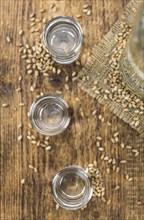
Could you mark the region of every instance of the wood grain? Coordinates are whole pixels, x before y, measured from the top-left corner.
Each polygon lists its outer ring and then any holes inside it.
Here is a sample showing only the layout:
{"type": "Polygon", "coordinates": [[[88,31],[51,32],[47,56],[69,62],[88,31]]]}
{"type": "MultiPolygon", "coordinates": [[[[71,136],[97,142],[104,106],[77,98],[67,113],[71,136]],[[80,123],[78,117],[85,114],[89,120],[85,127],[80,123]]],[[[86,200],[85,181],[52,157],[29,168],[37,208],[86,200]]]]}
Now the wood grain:
{"type": "MultiPolygon", "coordinates": [[[[84,51],[90,51],[90,48],[99,41],[110,28],[112,24],[116,21],[128,2],[128,0],[61,0],[57,1],[35,0],[6,0],[0,2],[0,18],[1,26],[0,37],[1,43],[0,66],[0,107],[4,102],[10,105],[6,108],[1,108],[0,120],[1,140],[1,153],[0,157],[1,179],[1,220],[140,220],[144,219],[144,148],[143,143],[144,137],[140,135],[121,120],[114,116],[105,106],[101,106],[94,100],[78,88],[76,83],[69,82],[70,86],[70,91],[64,91],[63,96],[70,106],[72,113],[72,118],[71,123],[67,130],[61,134],[50,139],[52,150],[48,152],[41,148],[33,145],[26,138],[28,130],[29,120],[27,116],[31,104],[40,92],[48,93],[63,88],[65,74],[60,76],[60,82],[57,88],[46,79],[41,76],[39,80],[39,86],[32,94],[29,90],[30,86],[34,81],[33,77],[26,76],[25,64],[20,58],[18,47],[15,45],[21,40],[18,32],[22,28],[25,32],[21,42],[33,42],[34,38],[29,32],[29,17],[30,13],[35,12],[38,18],[41,16],[40,9],[46,9],[44,17],[48,18],[60,15],[74,16],[81,13],[82,17],[79,21],[84,31],[85,37],[84,51]],[[84,211],[66,211],[62,209],[56,211],[55,204],[51,195],[51,181],[54,175],[61,169],[68,165],[78,165],[85,167],[96,159],[104,179],[104,184],[106,188],[106,198],[111,200],[110,205],[105,204],[99,199],[93,198],[84,211]],[[127,165],[120,165],[121,171],[117,174],[111,170],[110,174],[106,173],[107,164],[100,159],[101,153],[97,151],[96,142],[96,136],[102,136],[106,154],[113,158],[117,158],[118,162],[122,159],[127,159],[127,165]],[[115,131],[120,131],[119,139],[127,144],[132,146],[140,151],[140,155],[135,158],[130,151],[121,149],[119,145],[112,146],[110,139],[115,131]],[[82,5],[89,3],[92,7],[92,16],[87,16],[82,13],[82,5]],[[125,181],[125,173],[129,173],[134,178],[132,182],[125,181]],[[38,172],[36,173],[29,169],[29,163],[37,168],[38,172]],[[105,122],[102,124],[98,118],[99,113],[104,116],[105,122]],[[56,13],[49,7],[53,2],[57,7],[56,13]],[[21,133],[24,139],[20,143],[16,140],[21,133]],[[115,191],[114,189],[116,185],[120,185],[120,191],[115,191]],[[18,77],[23,75],[23,81],[19,84],[18,77]],[[92,117],[92,110],[97,109],[97,114],[92,117]],[[22,86],[22,91],[18,93],[15,89],[22,86]],[[11,42],[7,44],[6,37],[10,36],[11,42]],[[25,103],[23,108],[18,107],[20,102],[25,103]],[[111,127],[106,126],[108,120],[112,123],[111,127]],[[84,119],[80,113],[81,109],[84,113],[84,119]],[[20,184],[23,178],[25,179],[25,184],[20,184]],[[18,128],[19,123],[23,124],[22,128],[18,128]],[[79,97],[80,102],[76,101],[76,97],[79,97]]],[[[64,67],[66,73],[71,77],[72,71],[82,68],[73,64],[64,67]]],[[[33,134],[42,139],[43,137],[32,130],[33,134]]]]}

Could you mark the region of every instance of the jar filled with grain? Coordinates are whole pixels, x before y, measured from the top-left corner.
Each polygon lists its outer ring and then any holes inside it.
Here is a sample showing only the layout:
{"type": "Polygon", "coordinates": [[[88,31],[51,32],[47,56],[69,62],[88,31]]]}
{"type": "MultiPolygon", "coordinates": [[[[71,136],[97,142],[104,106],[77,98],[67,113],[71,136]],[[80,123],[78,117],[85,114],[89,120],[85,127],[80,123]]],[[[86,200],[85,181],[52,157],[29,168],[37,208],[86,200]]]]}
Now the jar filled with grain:
{"type": "Polygon", "coordinates": [[[124,80],[124,82],[128,87],[129,89],[139,96],[143,98],[144,98],[144,8],[142,7],[141,6],[137,13],[133,23],[132,29],[128,43],[128,44],[121,58],[120,67],[121,73],[124,80]]]}

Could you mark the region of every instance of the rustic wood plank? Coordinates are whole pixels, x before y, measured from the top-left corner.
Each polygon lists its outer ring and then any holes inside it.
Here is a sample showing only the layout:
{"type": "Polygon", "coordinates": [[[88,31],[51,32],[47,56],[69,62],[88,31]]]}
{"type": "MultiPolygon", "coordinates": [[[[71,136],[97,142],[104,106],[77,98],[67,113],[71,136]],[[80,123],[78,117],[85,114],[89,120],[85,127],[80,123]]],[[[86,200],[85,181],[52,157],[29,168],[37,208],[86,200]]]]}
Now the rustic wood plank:
{"type": "MultiPolygon", "coordinates": [[[[41,16],[40,9],[46,9],[45,16],[49,20],[51,16],[66,15],[75,17],[76,14],[82,14],[82,18],[78,19],[84,31],[85,37],[84,51],[89,51],[92,46],[99,41],[110,28],[124,9],[129,0],[68,0],[50,1],[42,0],[23,0],[19,1],[11,0],[1,1],[0,10],[1,30],[0,35],[1,43],[0,68],[1,72],[0,89],[1,90],[0,97],[1,105],[6,102],[10,105],[6,108],[1,108],[1,189],[1,220],[72,220],[142,220],[144,217],[144,213],[142,209],[143,203],[136,204],[144,200],[144,178],[143,174],[144,154],[142,143],[143,137],[141,137],[132,129],[122,121],[109,112],[105,106],[101,106],[94,100],[78,88],[76,83],[70,82],[70,91],[65,92],[63,97],[69,104],[72,110],[72,120],[68,129],[60,135],[51,138],[52,151],[48,152],[41,148],[32,145],[26,138],[29,129],[28,127],[29,121],[27,114],[32,103],[41,90],[45,93],[49,92],[55,92],[56,88],[49,80],[42,77],[39,80],[39,87],[32,93],[28,90],[35,79],[26,75],[25,65],[21,59],[16,45],[20,40],[18,33],[21,28],[26,32],[22,38],[23,43],[33,42],[34,38],[29,33],[29,17],[30,13],[35,12],[37,17],[41,16]],[[87,208],[83,211],[66,211],[62,209],[56,211],[54,202],[51,195],[51,182],[52,178],[59,170],[68,165],[76,164],[85,167],[96,159],[98,162],[99,169],[101,170],[106,188],[106,197],[111,200],[109,207],[98,199],[92,199],[87,208]],[[112,170],[110,174],[106,173],[107,164],[100,159],[101,153],[97,151],[96,142],[96,136],[100,134],[103,138],[103,145],[108,156],[120,159],[127,159],[129,163],[125,166],[120,164],[121,168],[120,174],[115,174],[112,170]],[[110,139],[115,131],[120,131],[120,139],[128,145],[132,145],[140,151],[140,157],[134,158],[129,150],[123,150],[118,146],[112,146],[110,139]],[[92,7],[92,16],[87,16],[82,13],[82,6],[88,2],[92,7]],[[125,173],[127,172],[134,176],[134,180],[131,184],[125,180],[125,173]],[[31,164],[38,169],[37,174],[28,168],[29,164],[31,164]],[[105,122],[102,124],[98,118],[99,113],[104,116],[105,122]],[[56,13],[49,6],[54,3],[57,7],[56,13]],[[24,135],[22,141],[18,143],[17,139],[20,134],[24,135]],[[120,185],[120,191],[115,191],[114,189],[116,185],[120,185]],[[94,109],[98,110],[96,116],[91,116],[94,109]],[[20,84],[18,80],[18,76],[23,76],[23,80],[20,84]],[[11,42],[7,43],[5,37],[10,36],[11,42]],[[22,88],[22,92],[15,92],[20,85],[22,88]],[[18,107],[20,102],[25,103],[23,108],[18,107]],[[112,122],[112,127],[107,126],[106,121],[112,122]],[[81,108],[84,114],[84,119],[80,113],[81,108]],[[25,179],[25,184],[20,184],[23,178],[25,179]],[[19,123],[23,124],[22,128],[18,128],[19,123]],[[79,97],[80,102],[76,101],[76,97],[79,97]]],[[[70,77],[72,72],[75,68],[77,71],[81,68],[73,64],[64,68],[67,73],[70,77]]],[[[64,77],[61,77],[58,85],[58,89],[62,88],[64,84],[64,77]]],[[[43,137],[32,130],[32,131],[39,139],[43,137]]]]}

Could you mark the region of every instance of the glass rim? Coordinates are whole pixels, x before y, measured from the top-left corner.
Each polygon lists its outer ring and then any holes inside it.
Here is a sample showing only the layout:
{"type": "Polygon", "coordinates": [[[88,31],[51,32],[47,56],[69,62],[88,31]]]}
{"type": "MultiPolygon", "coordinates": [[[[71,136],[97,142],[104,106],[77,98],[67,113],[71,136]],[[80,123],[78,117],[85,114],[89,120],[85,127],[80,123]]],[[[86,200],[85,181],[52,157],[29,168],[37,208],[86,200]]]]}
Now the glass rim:
{"type": "Polygon", "coordinates": [[[92,197],[93,193],[93,189],[90,177],[83,168],[77,165],[70,165],[72,166],[68,166],[58,172],[54,177],[52,181],[52,195],[54,200],[58,205],[59,203],[59,206],[67,210],[77,210],[83,207],[89,202],[92,197]],[[70,170],[71,169],[76,169],[80,171],[85,178],[89,183],[89,190],[86,197],[86,198],[85,202],[83,198],[83,200],[80,204],[74,205],[73,206],[72,208],[71,205],[66,204],[63,200],[62,202],[57,195],[56,190],[54,189],[56,185],[56,183],[58,176],[59,176],[63,173],[68,170],[70,170]]]}
{"type": "Polygon", "coordinates": [[[34,129],[38,132],[46,136],[54,136],[58,134],[63,132],[68,126],[70,122],[71,119],[70,118],[69,106],[68,105],[64,99],[58,95],[57,94],[49,93],[50,94],[45,94],[35,99],[35,100],[32,104],[29,111],[29,117],[31,121],[31,123],[34,129]],[[33,116],[34,116],[35,109],[40,102],[41,101],[46,100],[49,99],[56,99],[65,106],[67,115],[67,120],[64,121],[61,128],[59,129],[61,130],[53,130],[52,133],[49,131],[47,131],[47,132],[38,127],[33,116]]]}
{"type": "Polygon", "coordinates": [[[67,58],[68,57],[72,55],[73,55],[74,52],[78,52],[82,46],[84,38],[84,36],[82,28],[80,24],[73,18],[69,16],[58,16],[51,19],[51,20],[47,22],[44,28],[42,36],[43,41],[46,48],[50,53],[53,56],[55,56],[55,53],[57,53],[57,57],[62,56],[67,58]],[[56,52],[50,47],[49,46],[48,42],[45,37],[45,35],[47,31],[47,29],[49,29],[58,22],[61,22],[59,21],[65,22],[69,24],[71,23],[72,24],[76,27],[79,33],[79,45],[70,52],[68,56],[64,55],[60,54],[62,53],[56,52]]]}

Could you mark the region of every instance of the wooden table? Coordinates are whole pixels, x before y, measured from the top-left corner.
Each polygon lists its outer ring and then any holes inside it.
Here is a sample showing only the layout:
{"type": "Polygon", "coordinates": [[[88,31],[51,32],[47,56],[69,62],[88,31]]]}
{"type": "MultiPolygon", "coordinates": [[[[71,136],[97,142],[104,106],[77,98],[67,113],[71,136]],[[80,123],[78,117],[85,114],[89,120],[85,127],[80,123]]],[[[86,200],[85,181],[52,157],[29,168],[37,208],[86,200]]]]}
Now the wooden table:
{"type": "MultiPolygon", "coordinates": [[[[143,137],[114,115],[108,110],[106,106],[102,106],[79,89],[76,82],[69,81],[70,88],[69,92],[64,90],[63,96],[67,101],[71,108],[72,112],[72,118],[71,123],[67,130],[60,135],[50,138],[50,144],[52,148],[49,152],[42,148],[34,145],[26,138],[29,129],[28,125],[29,121],[27,114],[32,103],[40,91],[46,93],[50,91],[54,93],[56,89],[63,89],[64,81],[63,73],[59,79],[59,83],[55,83],[51,84],[48,78],[40,77],[39,86],[33,93],[29,89],[34,79],[26,75],[25,65],[24,61],[20,59],[18,48],[16,44],[20,41],[20,37],[18,33],[21,28],[25,31],[23,39],[24,43],[34,39],[29,38],[29,25],[30,21],[29,16],[34,11],[39,19],[42,8],[46,9],[44,15],[48,20],[51,16],[64,15],[72,16],[76,19],[76,14],[82,14],[82,18],[78,19],[84,31],[85,37],[85,41],[84,50],[89,52],[91,47],[95,44],[107,33],[111,26],[118,18],[128,2],[128,0],[62,0],[56,1],[48,0],[6,0],[1,2],[0,8],[1,12],[0,15],[1,29],[0,33],[1,45],[1,63],[0,97],[1,105],[8,102],[8,108],[1,107],[1,214],[1,220],[140,220],[144,219],[144,153],[142,143],[143,137]],[[79,165],[86,168],[88,164],[93,162],[94,160],[98,160],[98,166],[103,176],[106,189],[106,199],[111,201],[110,205],[105,204],[98,198],[93,198],[84,211],[66,211],[62,209],[56,210],[56,206],[51,195],[51,181],[53,176],[61,169],[69,165],[79,165]],[[112,156],[118,160],[127,159],[127,165],[120,165],[120,173],[113,172],[111,167],[110,175],[106,171],[108,165],[100,159],[101,155],[96,146],[96,136],[101,135],[103,139],[102,143],[108,156],[112,156]],[[127,145],[130,145],[140,151],[139,157],[133,157],[131,151],[127,149],[122,149],[118,143],[113,147],[111,142],[112,134],[119,130],[119,139],[127,145]],[[87,3],[92,6],[92,14],[89,16],[82,12],[82,6],[87,3]],[[126,172],[133,177],[132,182],[128,182],[125,177],[126,172]],[[98,118],[99,113],[103,116],[105,121],[102,124],[98,118]],[[31,165],[37,168],[37,173],[28,167],[31,165]],[[49,7],[53,2],[56,6],[58,10],[49,7]],[[5,38],[10,35],[11,42],[9,44],[5,38]],[[17,142],[20,135],[24,136],[22,141],[17,142]],[[15,90],[20,86],[23,90],[19,92],[15,90]],[[91,114],[96,108],[97,112],[95,116],[91,114]],[[119,190],[114,190],[117,185],[121,186],[119,190]],[[107,126],[107,121],[112,123],[111,127],[107,126]],[[20,83],[18,79],[21,76],[24,78],[20,83]],[[19,107],[19,103],[24,103],[24,107],[19,107]],[[21,183],[21,179],[25,179],[25,184],[21,183]],[[22,127],[18,128],[19,123],[22,123],[22,127]],[[80,113],[84,112],[84,118],[80,113]]],[[[65,66],[66,72],[70,77],[73,71],[82,68],[74,65],[65,66]]],[[[32,129],[31,132],[38,138],[43,138],[32,129]]]]}

